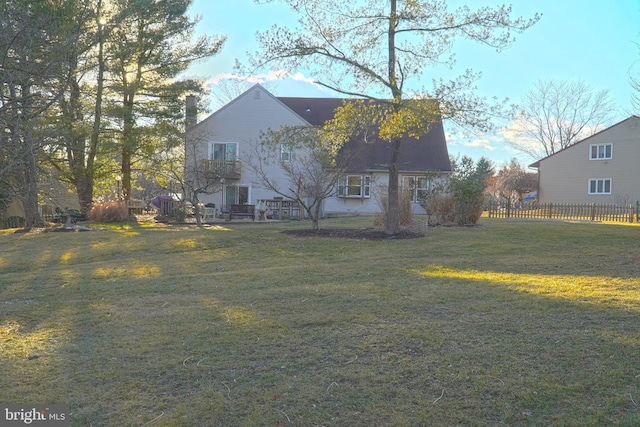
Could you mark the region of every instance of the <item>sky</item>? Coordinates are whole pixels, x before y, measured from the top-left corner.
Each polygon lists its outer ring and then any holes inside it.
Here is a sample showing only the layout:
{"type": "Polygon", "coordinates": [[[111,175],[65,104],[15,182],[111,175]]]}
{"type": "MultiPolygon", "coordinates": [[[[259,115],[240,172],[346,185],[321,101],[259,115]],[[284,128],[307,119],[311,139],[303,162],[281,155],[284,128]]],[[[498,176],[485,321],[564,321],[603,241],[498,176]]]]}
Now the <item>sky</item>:
{"type": "MultiPolygon", "coordinates": [[[[635,113],[631,107],[632,89],[629,82],[630,75],[640,77],[640,0],[512,0],[513,16],[531,17],[537,12],[542,14],[540,21],[522,34],[517,35],[514,45],[499,53],[488,47],[465,41],[457,42],[453,48],[457,61],[454,70],[428,68],[424,75],[426,87],[433,77],[461,75],[468,68],[483,74],[477,85],[477,94],[489,98],[508,99],[517,104],[524,94],[540,79],[581,80],[596,90],[607,90],[618,107],[614,123],[622,120],[635,113]]],[[[294,26],[297,18],[287,7],[278,2],[256,5],[253,0],[194,0],[189,14],[202,17],[196,29],[198,34],[225,35],[227,40],[221,51],[209,60],[192,65],[187,75],[208,79],[212,92],[219,90],[218,82],[233,74],[236,61],[247,64],[247,52],[255,52],[258,48],[255,35],[257,31],[265,31],[275,24],[282,26],[294,26]]],[[[508,142],[508,133],[499,131],[484,135],[464,134],[445,122],[450,156],[466,155],[476,159],[485,156],[499,165],[516,156],[523,164],[531,164],[531,158],[513,149],[508,142]]],[[[299,70],[284,75],[276,70],[263,70],[254,79],[277,96],[327,97],[340,96],[312,84],[314,76],[299,70]]],[[[472,9],[486,5],[495,6],[505,2],[498,0],[449,0],[450,10],[465,3],[472,9]]],[[[219,106],[212,104],[214,110],[219,106]]]]}

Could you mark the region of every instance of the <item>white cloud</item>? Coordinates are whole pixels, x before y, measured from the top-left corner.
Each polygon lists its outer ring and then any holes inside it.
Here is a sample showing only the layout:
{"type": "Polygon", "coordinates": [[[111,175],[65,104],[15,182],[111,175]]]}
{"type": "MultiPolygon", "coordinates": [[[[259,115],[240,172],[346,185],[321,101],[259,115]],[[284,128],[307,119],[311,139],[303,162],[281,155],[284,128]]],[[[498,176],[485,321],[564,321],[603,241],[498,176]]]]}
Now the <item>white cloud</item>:
{"type": "Polygon", "coordinates": [[[468,134],[461,131],[446,133],[446,138],[448,146],[460,146],[477,149],[482,149],[490,151],[493,151],[499,148],[495,145],[500,142],[493,139],[486,135],[479,136],[479,135],[468,134]]]}
{"type": "Polygon", "coordinates": [[[317,97],[331,97],[336,96],[336,94],[317,84],[313,78],[307,76],[301,72],[292,74],[282,70],[272,70],[265,73],[255,74],[248,77],[233,73],[221,73],[208,80],[208,84],[212,91],[225,90],[224,88],[229,86],[242,87],[245,91],[250,86],[254,84],[260,84],[276,96],[317,97]]]}
{"type": "Polygon", "coordinates": [[[240,82],[245,82],[254,84],[280,80],[287,78],[290,74],[283,70],[273,70],[266,73],[257,74],[249,76],[243,76],[231,73],[222,73],[215,76],[209,80],[210,84],[218,86],[223,81],[228,80],[240,82]]]}
{"type": "Polygon", "coordinates": [[[497,147],[493,145],[496,142],[486,138],[478,138],[464,143],[465,146],[473,148],[479,148],[490,151],[493,151],[497,149],[497,147]]]}
{"type": "Polygon", "coordinates": [[[540,148],[540,143],[534,138],[530,136],[527,136],[526,131],[522,122],[518,120],[512,121],[502,128],[498,129],[496,137],[502,141],[507,146],[514,148],[518,151],[522,151],[526,150],[534,152],[540,148]]]}
{"type": "Polygon", "coordinates": [[[289,76],[291,78],[294,80],[313,84],[317,86],[315,82],[315,79],[309,78],[311,77],[307,77],[302,73],[298,72],[294,74],[289,76]]]}
{"type": "Polygon", "coordinates": [[[271,70],[265,73],[256,74],[248,76],[244,76],[232,73],[222,73],[218,74],[209,80],[209,84],[219,86],[221,82],[228,80],[240,82],[245,82],[253,84],[259,83],[260,84],[289,80],[311,84],[319,88],[321,87],[316,84],[314,79],[306,76],[303,73],[299,72],[292,74],[284,70],[271,70]]]}

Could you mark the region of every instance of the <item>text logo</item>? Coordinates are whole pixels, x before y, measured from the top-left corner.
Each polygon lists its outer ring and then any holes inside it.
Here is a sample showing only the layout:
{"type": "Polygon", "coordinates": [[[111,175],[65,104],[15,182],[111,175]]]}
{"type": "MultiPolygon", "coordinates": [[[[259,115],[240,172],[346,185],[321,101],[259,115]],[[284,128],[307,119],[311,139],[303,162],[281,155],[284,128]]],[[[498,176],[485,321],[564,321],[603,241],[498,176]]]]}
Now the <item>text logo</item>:
{"type": "Polygon", "coordinates": [[[26,426],[45,427],[70,427],[69,412],[69,405],[0,405],[0,427],[26,426]]]}

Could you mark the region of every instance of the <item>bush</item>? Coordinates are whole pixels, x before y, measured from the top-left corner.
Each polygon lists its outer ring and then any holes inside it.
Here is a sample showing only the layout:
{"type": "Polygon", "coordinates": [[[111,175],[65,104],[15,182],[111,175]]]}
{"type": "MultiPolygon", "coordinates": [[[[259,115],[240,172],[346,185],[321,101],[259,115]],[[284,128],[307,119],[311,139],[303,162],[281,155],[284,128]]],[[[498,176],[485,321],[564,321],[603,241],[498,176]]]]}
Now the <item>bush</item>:
{"type": "Polygon", "coordinates": [[[88,218],[90,221],[101,222],[125,222],[129,220],[129,213],[125,203],[121,201],[114,202],[105,202],[94,205],[88,214],[88,218]]]}
{"type": "Polygon", "coordinates": [[[428,214],[435,225],[471,225],[476,223],[482,215],[485,200],[484,193],[486,185],[485,180],[490,172],[484,164],[482,159],[476,164],[466,156],[459,160],[452,159],[452,173],[449,180],[448,185],[443,185],[433,189],[421,200],[421,204],[428,214]]]}
{"type": "Polygon", "coordinates": [[[430,225],[452,225],[456,223],[455,216],[455,204],[453,196],[451,194],[431,193],[425,199],[421,201],[421,204],[427,213],[430,225]]]}
{"type": "Polygon", "coordinates": [[[464,182],[452,183],[448,192],[444,193],[435,192],[428,195],[425,199],[420,202],[430,217],[430,222],[434,225],[471,225],[476,223],[481,216],[484,208],[484,197],[483,190],[485,189],[476,182],[470,181],[464,182]]]}
{"type": "MultiPolygon", "coordinates": [[[[413,214],[411,204],[410,193],[407,191],[399,193],[399,213],[400,225],[403,227],[407,227],[411,222],[412,216],[413,214]]],[[[387,227],[388,209],[388,200],[387,191],[385,185],[376,196],[380,211],[374,218],[374,225],[385,228],[387,227]]]]}

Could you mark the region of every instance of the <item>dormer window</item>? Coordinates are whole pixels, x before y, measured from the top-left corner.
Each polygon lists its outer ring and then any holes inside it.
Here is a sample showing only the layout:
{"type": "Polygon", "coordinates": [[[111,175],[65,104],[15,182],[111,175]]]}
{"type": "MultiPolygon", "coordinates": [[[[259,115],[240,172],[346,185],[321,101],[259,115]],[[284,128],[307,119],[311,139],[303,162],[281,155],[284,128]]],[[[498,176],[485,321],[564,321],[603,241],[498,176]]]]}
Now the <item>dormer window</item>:
{"type": "Polygon", "coordinates": [[[590,144],[590,160],[603,160],[612,159],[612,143],[606,144],[590,144]]]}

